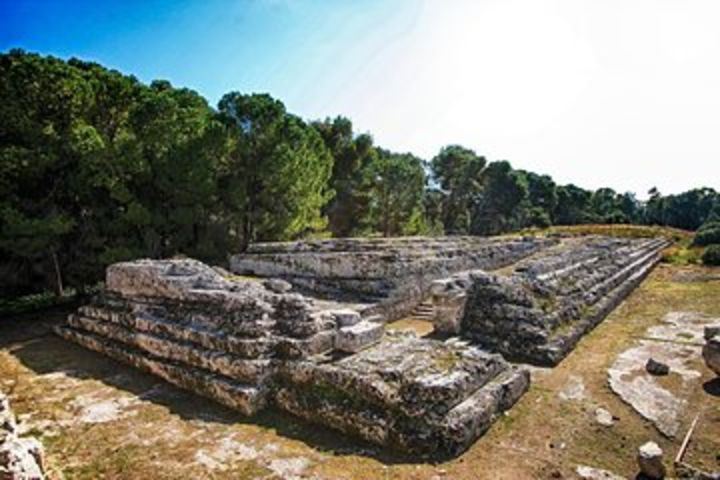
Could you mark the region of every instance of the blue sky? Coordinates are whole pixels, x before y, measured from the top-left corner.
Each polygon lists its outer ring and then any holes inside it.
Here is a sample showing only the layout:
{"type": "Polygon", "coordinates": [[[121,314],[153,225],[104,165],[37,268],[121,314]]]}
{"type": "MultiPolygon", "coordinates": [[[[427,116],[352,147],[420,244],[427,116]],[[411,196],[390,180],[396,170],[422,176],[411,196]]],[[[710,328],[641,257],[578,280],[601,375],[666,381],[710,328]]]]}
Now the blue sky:
{"type": "Polygon", "coordinates": [[[73,56],[96,61],[147,81],[160,78],[197,90],[213,104],[227,91],[268,92],[282,100],[293,112],[310,119],[343,114],[351,118],[359,131],[370,131],[380,145],[430,158],[445,144],[461,143],[492,159],[508,159],[517,167],[552,174],[559,182],[572,182],[590,189],[605,186],[644,193],[654,185],[667,194],[702,185],[720,188],[720,28],[720,1],[709,0],[352,0],[56,1],[0,0],[0,51],[15,47],[65,58],[73,56]]]}

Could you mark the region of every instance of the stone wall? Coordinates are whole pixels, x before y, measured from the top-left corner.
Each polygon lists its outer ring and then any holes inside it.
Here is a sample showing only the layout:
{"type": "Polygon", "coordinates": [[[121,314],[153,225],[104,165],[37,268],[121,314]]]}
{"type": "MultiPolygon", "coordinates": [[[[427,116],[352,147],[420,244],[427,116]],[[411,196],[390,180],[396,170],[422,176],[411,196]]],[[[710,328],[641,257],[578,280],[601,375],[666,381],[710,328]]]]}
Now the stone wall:
{"type": "Polygon", "coordinates": [[[554,239],[527,237],[425,237],[358,239],[338,239],[280,243],[265,243],[252,245],[246,253],[231,257],[230,269],[237,274],[282,278],[310,293],[369,302],[365,315],[380,315],[386,320],[402,318],[427,296],[432,282],[458,272],[474,269],[494,269],[508,265],[557,243],[554,239]]]}
{"type": "Polygon", "coordinates": [[[135,261],[108,267],[105,291],[90,304],[81,308],[56,330],[63,337],[157,375],[170,382],[216,400],[251,416],[264,407],[274,407],[372,442],[425,457],[445,457],[459,454],[489,427],[497,414],[511,407],[529,387],[528,370],[508,364],[507,360],[554,366],[651,271],[667,241],[590,237],[564,240],[456,237],[433,239],[400,239],[340,240],[254,245],[247,254],[232,258],[235,273],[260,275],[263,279],[225,275],[195,260],[135,261]],[[446,340],[385,333],[382,320],[396,317],[432,295],[436,330],[453,336],[446,340]],[[375,300],[364,304],[338,302],[369,295],[375,300]]]}
{"type": "Polygon", "coordinates": [[[272,291],[266,284],[277,289],[277,282],[229,281],[206,265],[193,260],[141,261],[115,264],[108,268],[105,291],[91,304],[80,308],[57,332],[64,337],[160,376],[170,382],[214,398],[249,415],[265,405],[270,379],[280,361],[316,355],[334,350],[336,345],[352,351],[379,340],[383,326],[361,319],[358,313],[348,309],[335,311],[318,309],[312,300],[297,293],[272,291]]]}

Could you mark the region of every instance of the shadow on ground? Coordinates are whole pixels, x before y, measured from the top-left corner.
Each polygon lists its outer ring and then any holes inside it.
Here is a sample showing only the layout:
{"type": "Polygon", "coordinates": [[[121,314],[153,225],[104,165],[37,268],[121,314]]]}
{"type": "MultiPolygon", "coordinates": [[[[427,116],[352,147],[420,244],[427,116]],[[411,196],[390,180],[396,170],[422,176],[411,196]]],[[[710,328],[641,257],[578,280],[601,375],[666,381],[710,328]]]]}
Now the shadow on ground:
{"type": "Polygon", "coordinates": [[[251,418],[213,401],[176,387],[156,377],[69,342],[55,335],[51,327],[62,323],[68,310],[54,311],[43,320],[24,318],[3,321],[0,325],[0,349],[5,349],[18,359],[20,363],[38,375],[60,373],[79,380],[96,380],[106,385],[132,394],[143,400],[166,407],[169,411],[183,419],[228,425],[251,424],[275,431],[278,435],[301,442],[318,451],[338,456],[359,454],[371,457],[387,465],[419,463],[408,456],[342,435],[324,427],[307,423],[270,406],[251,418]]]}
{"type": "Polygon", "coordinates": [[[706,393],[713,396],[720,397],[720,377],[715,378],[715,379],[708,381],[703,384],[703,388],[706,393]]]}

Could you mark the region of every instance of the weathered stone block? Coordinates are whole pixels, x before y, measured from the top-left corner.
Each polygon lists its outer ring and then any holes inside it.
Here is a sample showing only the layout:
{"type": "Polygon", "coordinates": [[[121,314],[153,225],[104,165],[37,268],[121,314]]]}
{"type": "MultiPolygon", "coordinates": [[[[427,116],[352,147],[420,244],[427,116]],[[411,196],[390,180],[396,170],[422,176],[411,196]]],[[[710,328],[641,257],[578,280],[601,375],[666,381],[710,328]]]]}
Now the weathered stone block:
{"type": "Polygon", "coordinates": [[[382,324],[366,321],[361,322],[350,326],[340,328],[335,339],[335,348],[342,351],[347,352],[354,353],[359,351],[380,340],[384,332],[384,328],[382,324]]]}

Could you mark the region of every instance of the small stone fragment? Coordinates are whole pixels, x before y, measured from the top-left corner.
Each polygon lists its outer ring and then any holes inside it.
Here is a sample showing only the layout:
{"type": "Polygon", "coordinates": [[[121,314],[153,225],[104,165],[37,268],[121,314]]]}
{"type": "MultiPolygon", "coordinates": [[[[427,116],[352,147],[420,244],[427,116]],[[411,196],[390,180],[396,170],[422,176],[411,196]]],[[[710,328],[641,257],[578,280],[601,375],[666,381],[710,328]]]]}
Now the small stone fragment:
{"type": "Polygon", "coordinates": [[[664,363],[657,361],[652,358],[649,358],[646,364],[646,369],[648,373],[659,376],[668,375],[670,370],[668,365],[664,363]]]}
{"type": "Polygon", "coordinates": [[[276,293],[280,294],[289,292],[292,288],[292,284],[284,280],[279,279],[275,278],[271,278],[263,281],[263,285],[269,290],[276,293]]]}
{"type": "Polygon", "coordinates": [[[585,466],[579,466],[575,469],[577,474],[581,479],[590,480],[624,480],[624,478],[611,472],[604,470],[596,468],[585,466]]]}
{"type": "Polygon", "coordinates": [[[709,340],[713,338],[714,337],[720,336],[720,324],[716,324],[718,325],[709,325],[704,327],[704,338],[705,340],[709,340]]]}
{"type": "Polygon", "coordinates": [[[637,457],[638,465],[642,474],[651,479],[660,479],[664,478],[666,471],[663,462],[663,451],[656,443],[651,441],[644,444],[639,448],[637,457]]]}
{"type": "Polygon", "coordinates": [[[614,420],[612,414],[606,410],[602,408],[597,408],[595,411],[595,418],[598,423],[603,426],[610,427],[614,425],[614,420]]]}
{"type": "Polygon", "coordinates": [[[362,318],[360,314],[357,311],[349,309],[342,309],[338,310],[334,310],[331,312],[338,326],[341,327],[351,326],[356,324],[360,322],[362,318]]]}

